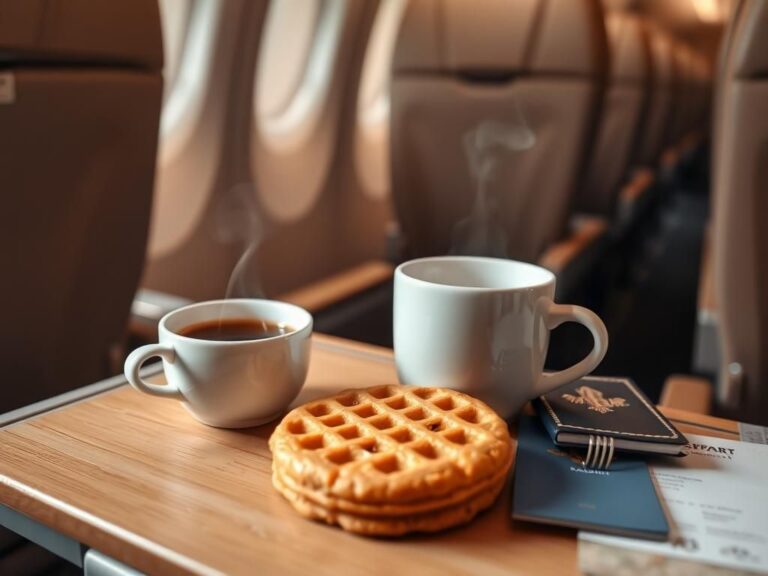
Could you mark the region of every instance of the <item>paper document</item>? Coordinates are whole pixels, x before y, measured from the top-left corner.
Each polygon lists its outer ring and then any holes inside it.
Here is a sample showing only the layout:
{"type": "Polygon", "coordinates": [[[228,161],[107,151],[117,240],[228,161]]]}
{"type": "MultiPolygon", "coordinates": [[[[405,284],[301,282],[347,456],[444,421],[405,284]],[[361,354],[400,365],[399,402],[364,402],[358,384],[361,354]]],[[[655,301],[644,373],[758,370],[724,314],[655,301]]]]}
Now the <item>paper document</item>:
{"type": "Polygon", "coordinates": [[[761,444],[768,444],[768,427],[761,426],[744,423],[739,423],[739,429],[741,440],[745,442],[749,442],[761,444]]]}
{"type": "Polygon", "coordinates": [[[671,526],[670,541],[665,543],[653,543],[641,540],[581,532],[578,537],[585,541],[737,569],[768,573],[768,445],[748,443],[689,434],[690,449],[688,457],[654,462],[650,466],[652,476],[655,480],[671,526]]]}

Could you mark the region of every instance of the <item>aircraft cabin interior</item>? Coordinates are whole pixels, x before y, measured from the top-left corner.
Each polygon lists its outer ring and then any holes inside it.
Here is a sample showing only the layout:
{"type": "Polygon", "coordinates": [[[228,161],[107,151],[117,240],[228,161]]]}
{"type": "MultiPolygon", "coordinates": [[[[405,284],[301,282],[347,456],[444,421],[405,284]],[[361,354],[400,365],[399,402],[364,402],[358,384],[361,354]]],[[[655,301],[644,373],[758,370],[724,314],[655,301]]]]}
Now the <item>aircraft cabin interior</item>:
{"type": "Polygon", "coordinates": [[[762,236],[768,211],[768,0],[0,0],[0,254],[4,265],[0,293],[8,329],[0,339],[0,576],[134,576],[142,574],[305,574],[723,575],[768,573],[768,239],[762,236]]]}

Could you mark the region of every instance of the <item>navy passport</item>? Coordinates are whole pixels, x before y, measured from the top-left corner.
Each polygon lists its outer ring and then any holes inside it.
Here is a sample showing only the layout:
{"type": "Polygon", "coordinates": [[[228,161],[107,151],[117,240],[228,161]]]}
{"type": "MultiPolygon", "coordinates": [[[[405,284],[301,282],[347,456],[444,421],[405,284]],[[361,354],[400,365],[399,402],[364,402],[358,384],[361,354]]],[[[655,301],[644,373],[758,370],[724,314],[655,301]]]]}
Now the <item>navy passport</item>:
{"type": "Polygon", "coordinates": [[[682,456],[688,442],[684,435],[680,433],[668,419],[663,416],[637,386],[628,378],[587,376],[557,389],[536,399],[533,403],[553,441],[560,446],[589,446],[589,435],[613,438],[616,450],[620,452],[682,456]]]}
{"type": "Polygon", "coordinates": [[[668,539],[669,527],[646,464],[642,459],[629,456],[615,461],[607,471],[587,469],[581,466],[581,454],[570,455],[568,449],[555,446],[538,418],[521,414],[518,430],[518,444],[516,457],[512,515],[514,519],[559,525],[599,532],[662,541],[668,539]]]}

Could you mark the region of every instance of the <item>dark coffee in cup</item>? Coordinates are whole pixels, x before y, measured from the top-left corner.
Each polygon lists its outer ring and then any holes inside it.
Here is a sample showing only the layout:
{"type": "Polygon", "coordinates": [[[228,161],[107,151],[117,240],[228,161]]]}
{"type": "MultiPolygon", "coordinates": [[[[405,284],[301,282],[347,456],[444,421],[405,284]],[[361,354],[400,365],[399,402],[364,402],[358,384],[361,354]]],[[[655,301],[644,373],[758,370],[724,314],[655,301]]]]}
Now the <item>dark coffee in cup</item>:
{"type": "Polygon", "coordinates": [[[242,428],[261,425],[280,416],[299,393],[306,377],[309,363],[313,321],[311,315],[300,307],[288,303],[262,299],[228,299],[196,303],[173,311],[165,315],[158,324],[158,343],[145,345],[131,352],[126,360],[124,372],[131,386],[140,392],[158,397],[181,401],[196,419],[208,425],[224,428],[242,428]],[[166,383],[160,384],[143,380],[141,372],[142,365],[152,357],[162,358],[166,383]]]}
{"type": "Polygon", "coordinates": [[[244,341],[265,339],[286,334],[295,330],[291,327],[282,323],[275,323],[268,320],[256,318],[225,318],[195,323],[178,330],[179,335],[200,340],[219,341],[244,341]]]}

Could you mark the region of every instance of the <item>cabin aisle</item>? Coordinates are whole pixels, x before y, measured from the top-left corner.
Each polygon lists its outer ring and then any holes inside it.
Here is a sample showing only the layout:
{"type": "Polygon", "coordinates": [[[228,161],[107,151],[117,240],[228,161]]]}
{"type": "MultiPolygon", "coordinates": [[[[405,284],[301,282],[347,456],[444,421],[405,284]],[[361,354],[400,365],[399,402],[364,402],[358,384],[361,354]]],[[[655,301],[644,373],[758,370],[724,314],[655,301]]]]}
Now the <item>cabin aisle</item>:
{"type": "Polygon", "coordinates": [[[695,191],[681,190],[663,211],[659,233],[649,244],[647,264],[640,270],[633,290],[618,296],[619,304],[610,306],[606,318],[611,338],[608,354],[597,372],[606,375],[625,375],[634,379],[652,400],[657,401],[666,377],[673,373],[690,373],[695,322],[702,239],[707,216],[707,197],[695,191]]]}

